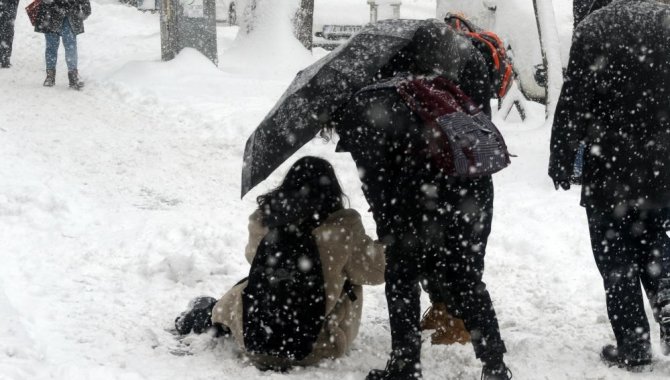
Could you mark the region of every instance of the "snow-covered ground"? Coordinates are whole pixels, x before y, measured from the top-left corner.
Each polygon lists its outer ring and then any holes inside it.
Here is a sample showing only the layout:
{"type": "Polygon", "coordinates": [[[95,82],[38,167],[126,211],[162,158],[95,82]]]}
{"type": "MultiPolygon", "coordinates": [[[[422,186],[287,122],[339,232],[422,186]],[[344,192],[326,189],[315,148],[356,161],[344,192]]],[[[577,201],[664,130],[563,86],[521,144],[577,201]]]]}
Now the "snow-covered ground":
{"type": "MultiPolygon", "coordinates": [[[[88,85],[83,92],[68,91],[62,54],[55,88],[42,88],[44,36],[32,32],[24,12],[19,13],[12,70],[0,70],[0,380],[282,379],[363,379],[369,368],[384,366],[390,342],[383,286],[366,289],[366,302],[360,335],[351,354],[341,359],[286,374],[261,373],[244,361],[231,342],[213,340],[205,336],[189,338],[192,355],[174,355],[180,347],[168,330],[190,298],[204,294],[219,296],[249,270],[242,253],[246,240],[246,217],[254,209],[253,197],[275,185],[288,164],[243,200],[239,199],[241,158],[246,138],[269,110],[298,70],[325,53],[321,50],[312,57],[291,41],[252,41],[236,46],[234,28],[219,28],[220,68],[215,67],[194,51],[184,51],[174,62],[160,63],[158,18],[108,0],[93,0],[93,13],[80,40],[80,70],[88,85]]],[[[509,351],[508,362],[517,379],[666,379],[670,374],[670,359],[658,356],[654,372],[631,374],[604,366],[597,357],[601,346],[614,340],[605,314],[604,293],[590,252],[584,211],[578,206],[578,191],[556,192],[546,174],[549,131],[543,124],[544,108],[536,106],[526,123],[498,121],[516,158],[510,168],[495,176],[496,192],[494,225],[488,250],[486,280],[491,290],[509,351]]],[[[480,367],[469,346],[433,347],[428,342],[422,351],[426,379],[478,379],[480,367]]],[[[361,193],[354,165],[348,155],[333,153],[334,145],[317,140],[299,152],[322,155],[333,161],[354,207],[361,211],[371,235],[375,228],[361,193]]],[[[658,353],[658,329],[654,325],[652,341],[658,353]]],[[[558,28],[570,28],[567,19],[558,28]]]]}

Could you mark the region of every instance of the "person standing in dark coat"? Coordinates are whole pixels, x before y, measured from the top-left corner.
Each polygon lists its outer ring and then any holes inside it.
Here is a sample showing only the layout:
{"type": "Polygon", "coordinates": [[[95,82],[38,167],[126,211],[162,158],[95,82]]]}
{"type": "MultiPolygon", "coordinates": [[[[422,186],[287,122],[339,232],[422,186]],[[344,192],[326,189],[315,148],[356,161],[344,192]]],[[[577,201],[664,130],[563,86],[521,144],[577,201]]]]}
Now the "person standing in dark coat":
{"type": "MultiPolygon", "coordinates": [[[[421,348],[420,321],[420,282],[424,283],[432,296],[445,301],[453,314],[463,319],[471,335],[476,355],[484,364],[482,379],[508,379],[510,374],[502,358],[506,351],[490,296],[482,279],[486,244],[490,232],[493,212],[493,184],[490,175],[474,179],[445,176],[417,151],[426,146],[423,122],[406,104],[394,87],[376,84],[359,91],[351,102],[343,108],[334,127],[339,136],[338,152],[350,152],[359,170],[365,195],[376,223],[378,236],[386,246],[386,293],[392,336],[392,353],[385,370],[372,370],[366,380],[405,380],[421,378],[420,355],[421,348]]],[[[494,90],[485,58],[471,43],[450,30],[441,35],[447,42],[447,47],[431,44],[437,38],[433,35],[422,36],[418,31],[418,51],[409,51],[402,55],[408,62],[395,62],[378,75],[382,78],[406,76],[408,71],[415,75],[443,75],[456,82],[490,115],[490,100],[493,96],[494,90]],[[419,67],[415,62],[442,49],[449,54],[448,58],[419,67]]]]}
{"type": "Polygon", "coordinates": [[[14,25],[17,13],[19,0],[0,0],[0,68],[7,68],[11,67],[10,61],[14,36],[14,25]]]}
{"type": "Polygon", "coordinates": [[[77,35],[84,32],[84,20],[91,15],[91,6],[89,0],[43,0],[39,10],[35,30],[40,33],[44,33],[46,38],[46,50],[45,55],[47,76],[44,82],[44,86],[49,87],[54,86],[58,51],[60,40],[62,39],[65,51],[65,58],[68,70],[69,87],[75,89],[80,90],[84,84],[79,80],[78,67],[77,35]]]}
{"type": "Polygon", "coordinates": [[[557,188],[569,189],[576,151],[581,143],[585,145],[581,205],[586,207],[593,252],[606,289],[608,314],[616,339],[616,345],[603,347],[602,356],[606,362],[630,368],[651,362],[650,328],[644,310],[641,282],[653,308],[656,320],[660,322],[663,353],[670,354],[670,239],[666,232],[670,227],[670,54],[670,0],[615,0],[608,5],[587,16],[578,26],[574,34],[567,74],[557,108],[551,139],[549,174],[557,188]]]}

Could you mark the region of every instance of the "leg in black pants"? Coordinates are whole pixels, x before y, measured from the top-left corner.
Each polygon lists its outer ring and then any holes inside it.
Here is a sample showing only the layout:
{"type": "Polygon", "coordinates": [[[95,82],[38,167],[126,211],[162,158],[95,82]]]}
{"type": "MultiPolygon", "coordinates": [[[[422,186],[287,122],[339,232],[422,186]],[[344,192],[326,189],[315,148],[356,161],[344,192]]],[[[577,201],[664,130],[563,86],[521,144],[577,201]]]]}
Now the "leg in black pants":
{"type": "Polygon", "coordinates": [[[432,233],[424,239],[428,242],[426,248],[431,254],[427,256],[436,261],[426,263],[429,271],[426,277],[427,288],[438,289],[449,309],[456,316],[463,319],[468,330],[471,334],[473,346],[477,357],[485,363],[500,363],[506,350],[501,337],[497,319],[490,295],[482,279],[487,241],[491,228],[493,205],[493,190],[491,178],[486,177],[475,180],[462,180],[450,179],[440,189],[441,206],[448,212],[435,218],[436,228],[426,228],[425,231],[440,229],[440,235],[432,233]]]}
{"type": "Polygon", "coordinates": [[[420,362],[421,339],[419,326],[420,314],[420,293],[419,280],[422,257],[420,248],[415,234],[404,232],[396,234],[393,242],[387,246],[386,254],[387,262],[385,277],[386,285],[386,293],[392,338],[393,357],[402,358],[413,365],[420,362]]]}
{"type": "Polygon", "coordinates": [[[439,287],[455,294],[454,303],[466,321],[466,326],[476,332],[475,344],[477,356],[485,362],[504,366],[502,356],[505,351],[490,297],[481,278],[484,266],[484,254],[491,223],[493,195],[493,189],[490,177],[479,180],[440,179],[439,173],[430,172],[413,147],[421,146],[422,141],[410,141],[411,136],[421,140],[420,121],[406,106],[395,89],[367,93],[366,97],[361,97],[345,111],[336,130],[341,137],[338,150],[350,152],[361,174],[363,189],[376,221],[378,235],[387,245],[386,291],[391,329],[393,353],[385,371],[372,371],[367,379],[409,379],[420,375],[420,295],[419,280],[428,280],[427,288],[439,287]]]}
{"type": "Polygon", "coordinates": [[[612,211],[587,208],[587,213],[592,244],[595,260],[604,282],[608,314],[616,339],[618,348],[620,353],[634,358],[650,356],[649,324],[645,313],[641,283],[644,287],[652,305],[656,309],[656,297],[661,279],[667,279],[670,267],[670,240],[662,227],[661,214],[656,211],[642,211],[632,210],[622,215],[615,215],[612,211]]]}
{"type": "Polygon", "coordinates": [[[0,0],[0,66],[6,68],[10,66],[10,60],[14,36],[14,25],[17,13],[18,4],[19,0],[0,0]]]}

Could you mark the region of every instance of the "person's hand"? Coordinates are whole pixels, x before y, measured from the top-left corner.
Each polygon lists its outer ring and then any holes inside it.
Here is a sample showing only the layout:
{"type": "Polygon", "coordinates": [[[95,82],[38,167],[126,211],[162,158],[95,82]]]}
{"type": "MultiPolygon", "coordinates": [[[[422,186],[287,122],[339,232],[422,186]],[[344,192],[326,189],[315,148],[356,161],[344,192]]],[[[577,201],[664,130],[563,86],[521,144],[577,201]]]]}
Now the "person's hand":
{"type": "Polygon", "coordinates": [[[559,190],[559,187],[563,189],[564,190],[569,190],[570,188],[570,180],[568,179],[563,179],[553,178],[554,185],[556,190],[559,190]]]}

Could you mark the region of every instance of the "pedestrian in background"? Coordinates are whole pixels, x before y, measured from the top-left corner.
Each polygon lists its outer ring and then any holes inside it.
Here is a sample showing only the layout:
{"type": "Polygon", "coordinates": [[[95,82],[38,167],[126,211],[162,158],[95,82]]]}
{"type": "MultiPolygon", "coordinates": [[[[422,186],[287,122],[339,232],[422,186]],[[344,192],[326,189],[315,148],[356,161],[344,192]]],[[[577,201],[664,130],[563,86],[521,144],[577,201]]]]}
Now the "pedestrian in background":
{"type": "Polygon", "coordinates": [[[78,90],[83,87],[84,83],[80,81],[78,71],[77,35],[84,32],[84,20],[91,15],[91,6],[89,0],[42,0],[38,15],[35,32],[44,33],[46,38],[46,50],[45,55],[47,75],[43,85],[49,87],[54,86],[59,45],[62,38],[65,51],[65,58],[68,70],[69,87],[78,90]]]}
{"type": "Polygon", "coordinates": [[[670,229],[670,67],[670,31],[667,27],[670,16],[670,0],[615,0],[588,15],[575,30],[566,77],[557,108],[551,139],[549,174],[557,188],[569,189],[577,151],[581,143],[585,145],[581,205],[586,208],[594,257],[604,283],[608,315],[616,338],[616,345],[604,346],[600,357],[607,363],[630,369],[651,363],[650,327],[644,310],[642,284],[660,327],[663,354],[670,354],[670,240],[666,231],[670,229]]]}
{"type": "Polygon", "coordinates": [[[10,61],[14,36],[14,25],[16,17],[19,0],[0,0],[0,68],[7,68],[11,67],[10,61]]]}

